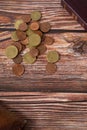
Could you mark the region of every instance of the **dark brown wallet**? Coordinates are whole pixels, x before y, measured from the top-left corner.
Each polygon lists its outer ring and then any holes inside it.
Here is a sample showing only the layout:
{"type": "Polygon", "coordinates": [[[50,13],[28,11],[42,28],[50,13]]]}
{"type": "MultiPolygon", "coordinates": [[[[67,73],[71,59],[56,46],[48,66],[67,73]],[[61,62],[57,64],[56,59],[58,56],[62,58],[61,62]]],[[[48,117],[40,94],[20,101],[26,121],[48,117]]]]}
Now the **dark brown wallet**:
{"type": "Polygon", "coordinates": [[[22,129],[24,126],[25,125],[25,121],[14,114],[0,105],[0,130],[22,130],[22,129]]]}
{"type": "Polygon", "coordinates": [[[65,9],[67,9],[68,12],[73,15],[76,20],[85,28],[86,31],[87,29],[87,0],[61,0],[61,3],[65,9]]]}

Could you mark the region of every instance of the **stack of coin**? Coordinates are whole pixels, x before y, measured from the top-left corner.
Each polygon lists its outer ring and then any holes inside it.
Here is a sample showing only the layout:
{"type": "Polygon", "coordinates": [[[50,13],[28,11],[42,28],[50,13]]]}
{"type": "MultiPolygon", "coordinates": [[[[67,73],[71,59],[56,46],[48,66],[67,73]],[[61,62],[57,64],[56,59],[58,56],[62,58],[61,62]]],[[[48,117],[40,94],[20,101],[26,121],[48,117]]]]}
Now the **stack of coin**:
{"type": "MultiPolygon", "coordinates": [[[[24,72],[25,69],[23,65],[21,64],[22,62],[23,61],[28,64],[32,64],[37,60],[38,56],[43,54],[45,53],[47,49],[47,45],[52,45],[54,41],[54,39],[53,38],[49,36],[45,36],[45,33],[49,32],[51,28],[51,27],[50,23],[46,22],[40,22],[42,15],[40,11],[33,11],[32,13],[28,15],[24,15],[19,18],[21,19],[17,19],[14,24],[16,31],[12,32],[11,38],[12,40],[12,45],[8,46],[6,49],[6,53],[7,57],[12,59],[14,63],[13,67],[12,68],[13,73],[17,76],[21,76],[24,72]],[[23,53],[23,51],[27,48],[28,48],[28,52],[23,53]]],[[[59,54],[55,51],[51,52],[50,51],[47,55],[47,59],[48,63],[46,67],[47,71],[47,72],[52,73],[56,72],[56,68],[57,68],[55,64],[53,64],[59,60],[59,54]]]]}

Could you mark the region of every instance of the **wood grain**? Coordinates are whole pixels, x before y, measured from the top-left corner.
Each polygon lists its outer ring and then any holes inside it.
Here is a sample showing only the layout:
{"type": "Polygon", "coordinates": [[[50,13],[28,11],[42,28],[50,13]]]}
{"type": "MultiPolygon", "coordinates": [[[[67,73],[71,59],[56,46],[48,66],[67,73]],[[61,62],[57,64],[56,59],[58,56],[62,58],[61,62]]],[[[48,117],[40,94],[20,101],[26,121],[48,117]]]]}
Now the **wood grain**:
{"type": "Polygon", "coordinates": [[[22,118],[27,119],[28,122],[25,130],[86,130],[87,128],[87,71],[87,59],[86,55],[81,55],[77,53],[73,52],[72,47],[73,43],[69,43],[65,41],[64,36],[65,35],[69,36],[70,33],[73,36],[87,37],[87,33],[80,33],[79,30],[82,32],[83,28],[73,18],[65,9],[63,9],[60,3],[60,0],[52,0],[54,1],[48,0],[18,0],[20,1],[14,0],[0,0],[0,100],[0,104],[4,103],[4,106],[13,112],[17,114],[22,118]],[[20,15],[32,13],[30,12],[34,10],[40,10],[43,16],[41,21],[49,21],[52,27],[52,31],[48,35],[54,37],[55,41],[54,45],[50,46],[47,46],[48,50],[57,50],[61,55],[61,60],[57,63],[58,71],[53,75],[48,75],[45,70],[46,63],[47,63],[46,59],[46,55],[41,56],[36,63],[32,65],[28,65],[24,64],[26,69],[23,76],[19,78],[14,76],[11,70],[11,65],[12,67],[13,62],[5,56],[5,48],[12,42],[10,38],[12,30],[14,30],[14,25],[13,27],[14,22],[20,15]]]}
{"type": "MultiPolygon", "coordinates": [[[[60,3],[60,0],[55,0],[53,1],[49,0],[43,1],[45,0],[32,0],[34,1],[24,0],[26,1],[21,0],[17,1],[18,0],[8,0],[10,1],[4,0],[0,0],[0,31],[1,29],[0,36],[0,42],[1,40],[0,47],[0,90],[3,91],[58,91],[63,92],[61,91],[72,92],[86,92],[87,88],[87,73],[86,75],[87,69],[87,60],[86,56],[82,56],[74,53],[71,46],[72,44],[65,41],[63,36],[67,33],[59,33],[58,34],[58,29],[73,30],[83,30],[83,29],[80,24],[79,24],[74,20],[72,16],[70,16],[68,12],[63,9],[60,3]],[[14,76],[11,70],[11,65],[12,67],[13,62],[5,56],[5,52],[4,49],[12,42],[10,38],[11,32],[14,28],[13,24],[14,24],[15,19],[19,17],[20,15],[32,13],[30,12],[34,10],[40,10],[42,13],[42,21],[48,21],[50,22],[52,26],[52,30],[54,30],[54,33],[49,33],[49,35],[53,36],[55,40],[55,42],[53,46],[48,46],[48,51],[51,50],[57,50],[61,55],[61,59],[57,64],[58,69],[55,75],[48,75],[45,70],[46,63],[47,63],[46,59],[46,55],[41,56],[35,64],[31,66],[32,65],[27,65],[23,63],[25,66],[26,70],[24,75],[20,78],[14,76]]],[[[82,37],[87,35],[84,33],[72,33],[72,35],[76,36],[80,36],[82,37]]],[[[69,32],[67,35],[68,36],[69,32]]]]}
{"type": "Polygon", "coordinates": [[[38,130],[36,129],[43,130],[74,130],[86,130],[87,128],[87,93],[81,94],[83,93],[77,94],[79,93],[48,93],[32,92],[34,93],[28,92],[19,92],[21,93],[15,92],[11,92],[3,93],[5,92],[0,92],[0,99],[10,111],[14,112],[22,118],[26,119],[28,122],[28,123],[25,130],[38,130]]]}

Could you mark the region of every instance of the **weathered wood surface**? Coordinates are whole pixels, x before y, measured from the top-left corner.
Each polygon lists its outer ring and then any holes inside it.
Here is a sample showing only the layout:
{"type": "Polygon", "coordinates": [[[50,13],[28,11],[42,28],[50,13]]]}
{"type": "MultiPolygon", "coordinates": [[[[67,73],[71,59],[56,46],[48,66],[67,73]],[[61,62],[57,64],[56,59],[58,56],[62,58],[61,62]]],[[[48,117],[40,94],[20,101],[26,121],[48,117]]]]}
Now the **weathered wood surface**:
{"type": "MultiPolygon", "coordinates": [[[[64,34],[71,34],[69,33],[59,33],[57,29],[74,30],[83,30],[83,28],[74,20],[72,16],[70,16],[68,12],[64,10],[60,4],[60,0],[17,0],[0,0],[0,99],[5,105],[10,110],[15,112],[22,117],[28,120],[28,123],[25,130],[57,130],[86,130],[87,128],[87,71],[87,60],[86,56],[82,56],[73,52],[72,47],[72,43],[67,43],[64,39],[64,34]],[[47,75],[45,71],[46,60],[45,55],[41,56],[38,60],[34,65],[28,65],[24,64],[26,69],[25,73],[22,77],[18,78],[13,75],[11,69],[11,65],[14,63],[6,57],[4,52],[4,48],[11,43],[10,36],[11,30],[15,29],[14,28],[13,24],[16,18],[23,14],[29,14],[33,10],[39,10],[43,13],[42,21],[48,21],[51,23],[53,32],[48,34],[54,37],[55,41],[54,45],[48,46],[48,50],[56,49],[61,55],[61,60],[57,63],[58,69],[55,75],[47,75]],[[56,93],[50,93],[54,91],[56,93]]],[[[87,34],[83,33],[72,33],[72,35],[77,36],[87,36],[87,34]]]]}
{"type": "Polygon", "coordinates": [[[87,93],[81,94],[83,93],[77,94],[79,93],[42,93],[36,92],[32,93],[28,92],[20,92],[20,94],[17,92],[10,92],[6,93],[0,93],[0,101],[1,99],[4,103],[6,107],[7,106],[9,110],[13,111],[21,117],[25,119],[27,119],[28,123],[26,126],[25,130],[87,130],[87,93]]]}
{"type": "MultiPolygon", "coordinates": [[[[72,16],[70,16],[68,12],[63,9],[60,3],[60,0],[55,0],[53,1],[49,0],[43,1],[45,0],[24,0],[26,1],[21,0],[17,1],[18,0],[8,0],[10,1],[4,0],[0,0],[0,25],[1,31],[0,36],[1,43],[0,44],[0,83],[0,90],[7,91],[69,91],[67,92],[74,91],[81,91],[85,92],[87,88],[87,60],[86,56],[81,56],[77,54],[76,54],[72,51],[71,44],[66,42],[63,37],[64,33],[58,33],[58,31],[55,31],[55,29],[83,30],[83,28],[74,20],[72,16]],[[4,51],[5,50],[1,48],[5,48],[11,42],[10,37],[11,32],[8,30],[14,29],[13,22],[14,24],[15,19],[21,15],[22,14],[28,14],[33,10],[39,10],[41,11],[43,16],[42,19],[44,21],[48,21],[50,22],[52,26],[52,30],[54,29],[54,33],[52,33],[48,34],[54,37],[55,41],[54,45],[50,46],[48,46],[48,50],[56,49],[61,54],[61,58],[60,62],[57,63],[58,70],[57,71],[54,75],[49,75],[45,72],[46,60],[45,55],[40,57],[37,62],[33,65],[25,65],[26,71],[24,75],[20,78],[16,78],[12,73],[11,68],[13,62],[6,57],[4,51]],[[1,30],[5,29],[4,31],[1,30]]],[[[86,35],[85,33],[81,34],[82,33],[72,33],[73,35],[82,36],[86,35]]]]}

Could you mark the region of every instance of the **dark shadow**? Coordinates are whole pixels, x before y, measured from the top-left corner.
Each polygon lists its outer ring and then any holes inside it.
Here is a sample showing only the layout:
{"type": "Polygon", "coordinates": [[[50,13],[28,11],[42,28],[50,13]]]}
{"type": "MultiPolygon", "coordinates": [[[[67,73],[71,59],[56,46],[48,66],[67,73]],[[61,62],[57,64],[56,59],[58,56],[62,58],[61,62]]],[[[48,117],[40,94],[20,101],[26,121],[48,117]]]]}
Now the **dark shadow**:
{"type": "MultiPolygon", "coordinates": [[[[8,104],[0,100],[0,107],[7,110],[10,111],[15,114],[17,117],[21,117],[23,121],[23,124],[22,124],[22,130],[28,130],[27,128],[29,128],[29,130],[31,130],[30,127],[27,127],[34,123],[33,121],[29,119],[27,120],[27,118],[23,115],[24,114],[16,110],[13,107],[12,109],[9,107],[9,105],[7,105],[8,104]],[[10,109],[11,109],[11,110],[10,109]],[[12,110],[12,111],[11,110],[12,110]]],[[[18,122],[16,122],[16,126],[17,124],[19,125],[18,122]]],[[[13,129],[12,130],[13,130],[13,129]]],[[[15,130],[15,129],[14,130],[15,130]]]]}
{"type": "MultiPolygon", "coordinates": [[[[63,33],[67,32],[76,33],[87,33],[87,31],[85,30],[76,30],[64,29],[51,29],[49,33],[63,33]]],[[[15,31],[15,29],[13,28],[0,28],[0,31],[15,31]]]]}

